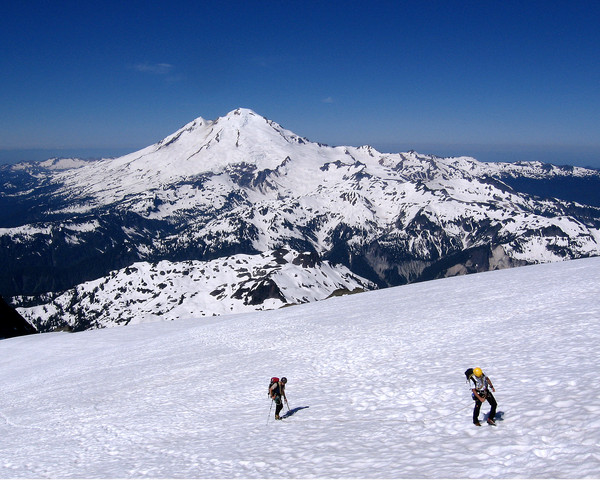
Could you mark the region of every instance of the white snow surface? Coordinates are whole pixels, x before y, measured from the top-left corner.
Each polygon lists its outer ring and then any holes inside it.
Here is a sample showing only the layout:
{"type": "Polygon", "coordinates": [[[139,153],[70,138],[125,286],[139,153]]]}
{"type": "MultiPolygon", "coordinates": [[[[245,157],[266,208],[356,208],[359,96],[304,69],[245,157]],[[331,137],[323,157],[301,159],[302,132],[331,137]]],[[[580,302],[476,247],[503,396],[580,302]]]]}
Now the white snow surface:
{"type": "MultiPolygon", "coordinates": [[[[600,257],[456,277],[359,294],[273,311],[145,324],[75,333],[51,333],[0,340],[0,436],[0,477],[5,478],[428,478],[593,478],[600,473],[600,282],[600,257]],[[495,384],[499,415],[496,427],[475,427],[471,422],[473,404],[463,371],[479,365],[495,384]],[[292,415],[281,421],[274,421],[266,391],[270,376],[288,376],[287,394],[292,415]]],[[[490,409],[485,403],[480,418],[490,409]]]]}

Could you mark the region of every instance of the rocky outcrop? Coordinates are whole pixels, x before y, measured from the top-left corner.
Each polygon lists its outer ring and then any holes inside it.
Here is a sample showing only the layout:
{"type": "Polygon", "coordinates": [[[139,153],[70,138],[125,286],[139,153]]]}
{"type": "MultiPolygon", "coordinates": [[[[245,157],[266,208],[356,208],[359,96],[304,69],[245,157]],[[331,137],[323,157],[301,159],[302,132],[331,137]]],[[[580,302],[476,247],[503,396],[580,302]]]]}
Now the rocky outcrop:
{"type": "Polygon", "coordinates": [[[8,338],[36,333],[38,331],[30,324],[13,308],[0,296],[0,338],[8,338]]]}

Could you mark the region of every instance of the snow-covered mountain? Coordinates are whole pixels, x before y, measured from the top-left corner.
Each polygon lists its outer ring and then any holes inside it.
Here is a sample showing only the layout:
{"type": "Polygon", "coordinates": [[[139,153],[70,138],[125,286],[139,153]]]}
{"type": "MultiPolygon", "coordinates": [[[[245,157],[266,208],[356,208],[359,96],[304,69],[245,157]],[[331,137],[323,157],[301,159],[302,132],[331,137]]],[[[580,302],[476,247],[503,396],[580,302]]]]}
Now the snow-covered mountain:
{"type": "MultiPolygon", "coordinates": [[[[2,384],[0,391],[0,478],[597,478],[600,471],[600,366],[600,258],[590,258],[423,282],[270,311],[209,318],[193,318],[74,333],[46,333],[0,341],[2,384]],[[471,422],[473,403],[463,372],[478,365],[493,380],[498,407],[497,427],[475,427],[471,422]],[[266,391],[270,376],[288,377],[287,396],[292,415],[276,423],[266,391]]],[[[480,420],[490,411],[487,402],[481,409],[480,420]]]]}
{"type": "Polygon", "coordinates": [[[334,266],[318,260],[314,254],[280,250],[252,256],[240,254],[207,262],[196,261],[174,262],[164,260],[155,264],[139,262],[100,279],[87,282],[60,294],[39,298],[43,304],[19,310],[40,330],[69,327],[72,331],[140,323],[147,321],[209,316],[270,309],[321,300],[333,296],[361,292],[375,288],[374,284],[353,274],[343,265],[334,266]]]}
{"type": "Polygon", "coordinates": [[[281,249],[317,255],[323,265],[343,265],[355,275],[384,287],[464,273],[600,255],[600,207],[561,199],[523,194],[523,181],[568,180],[600,187],[600,172],[574,167],[555,167],[536,163],[486,164],[467,157],[441,158],[415,153],[383,154],[370,147],[334,147],[313,143],[246,109],[238,109],[212,122],[199,118],[156,144],[123,157],[92,162],[54,159],[40,164],[24,164],[0,169],[0,245],[1,291],[23,308],[42,303],[41,294],[47,299],[86,282],[104,283],[112,273],[142,262],[207,262],[236,255],[256,256],[281,249]]]}

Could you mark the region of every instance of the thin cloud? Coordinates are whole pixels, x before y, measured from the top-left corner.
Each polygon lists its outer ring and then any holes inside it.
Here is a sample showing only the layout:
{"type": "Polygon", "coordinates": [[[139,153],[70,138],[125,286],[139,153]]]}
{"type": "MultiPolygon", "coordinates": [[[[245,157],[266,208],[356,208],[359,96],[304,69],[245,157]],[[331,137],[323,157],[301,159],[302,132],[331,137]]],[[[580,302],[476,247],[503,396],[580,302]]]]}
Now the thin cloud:
{"type": "Polygon", "coordinates": [[[149,63],[139,63],[132,66],[133,70],[143,73],[146,73],[156,75],[168,75],[173,71],[174,67],[173,65],[166,63],[157,63],[153,64],[149,63]]]}
{"type": "Polygon", "coordinates": [[[330,104],[334,103],[334,99],[330,96],[323,99],[322,98],[322,103],[330,104]]]}

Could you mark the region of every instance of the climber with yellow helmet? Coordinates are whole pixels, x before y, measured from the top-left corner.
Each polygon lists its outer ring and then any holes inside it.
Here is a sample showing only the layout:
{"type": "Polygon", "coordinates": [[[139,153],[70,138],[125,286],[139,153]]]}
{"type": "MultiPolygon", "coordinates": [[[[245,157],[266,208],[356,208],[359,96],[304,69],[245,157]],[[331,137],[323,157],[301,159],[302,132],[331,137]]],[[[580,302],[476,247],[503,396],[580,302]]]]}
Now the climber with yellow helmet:
{"type": "Polygon", "coordinates": [[[473,423],[477,426],[481,426],[479,419],[479,414],[482,403],[487,400],[491,407],[488,417],[487,423],[491,425],[495,425],[494,418],[496,414],[497,403],[491,391],[495,392],[495,389],[490,379],[485,375],[480,367],[476,367],[472,369],[468,369],[465,373],[469,382],[473,382],[472,396],[475,401],[475,404],[473,414],[473,423]]]}

